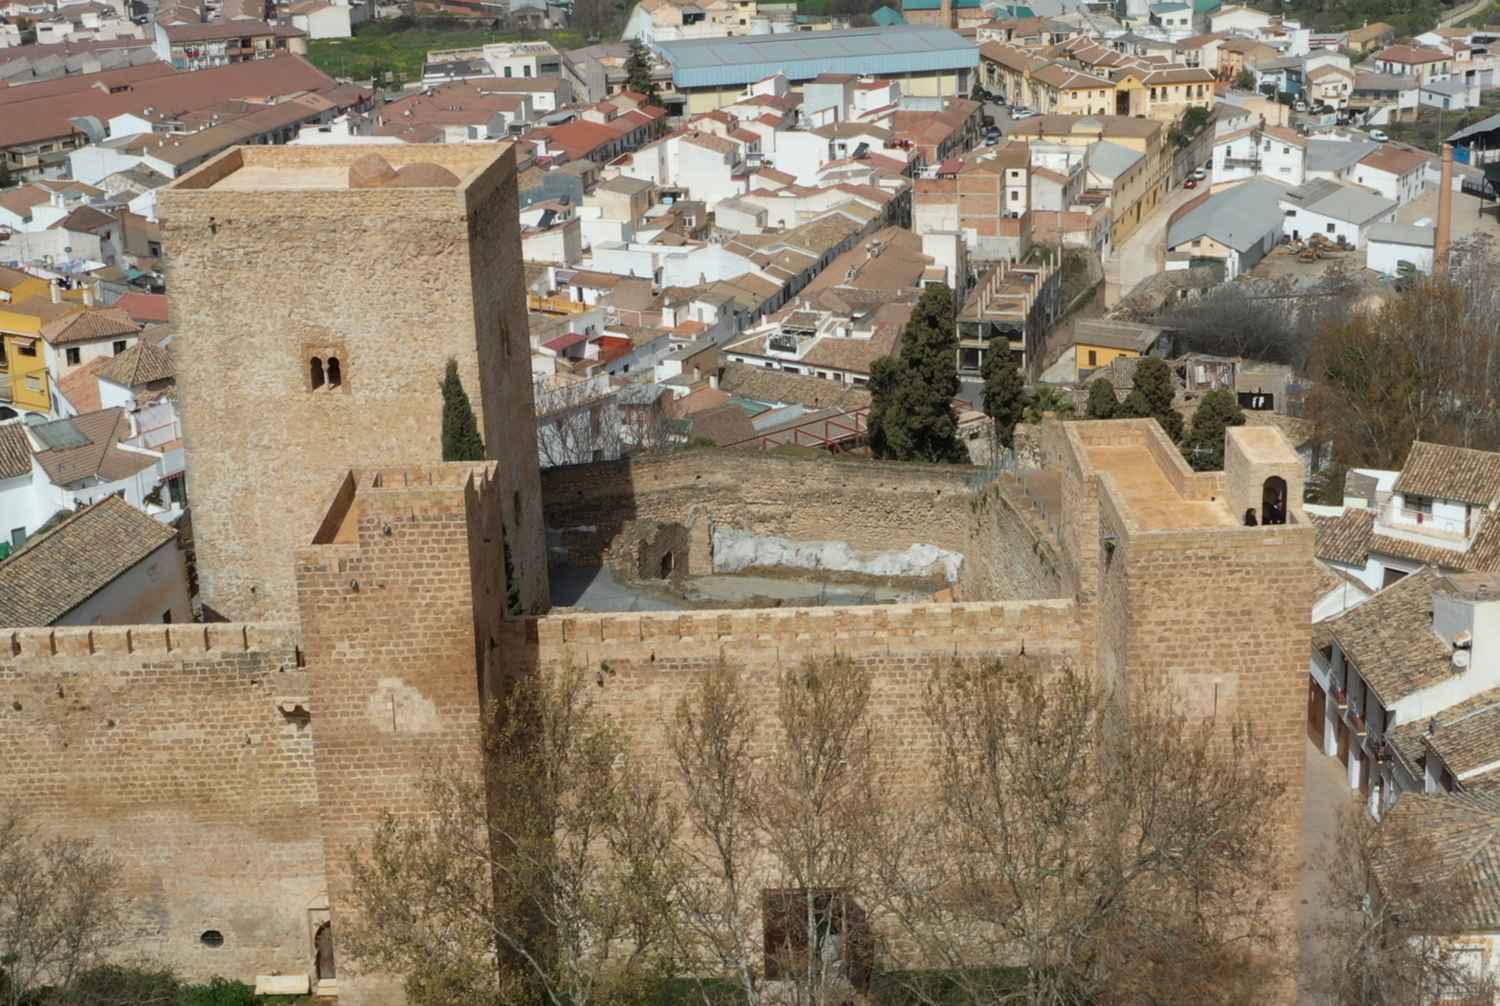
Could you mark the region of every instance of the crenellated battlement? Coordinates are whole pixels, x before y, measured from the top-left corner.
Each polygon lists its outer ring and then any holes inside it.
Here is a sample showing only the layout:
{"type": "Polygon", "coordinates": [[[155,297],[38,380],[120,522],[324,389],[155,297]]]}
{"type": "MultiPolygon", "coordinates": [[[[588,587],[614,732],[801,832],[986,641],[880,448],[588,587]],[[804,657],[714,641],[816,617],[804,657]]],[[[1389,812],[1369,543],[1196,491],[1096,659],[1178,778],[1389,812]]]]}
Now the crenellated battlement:
{"type": "Polygon", "coordinates": [[[1072,652],[1078,634],[1077,613],[1071,598],[1027,601],[786,608],[689,612],[657,612],[622,614],[560,614],[534,620],[536,639],[544,657],[558,648],[603,646],[625,649],[634,644],[654,645],[733,644],[742,650],[795,643],[810,648],[849,646],[876,643],[892,648],[951,648],[956,652],[993,652],[1009,650],[1023,643],[1037,651],[1072,652]]]}
{"type": "Polygon", "coordinates": [[[296,625],[276,623],[206,623],[202,624],[149,624],[143,625],[16,628],[0,628],[0,658],[76,657],[129,655],[190,658],[213,653],[262,653],[283,650],[301,651],[301,632],[296,625]]]}

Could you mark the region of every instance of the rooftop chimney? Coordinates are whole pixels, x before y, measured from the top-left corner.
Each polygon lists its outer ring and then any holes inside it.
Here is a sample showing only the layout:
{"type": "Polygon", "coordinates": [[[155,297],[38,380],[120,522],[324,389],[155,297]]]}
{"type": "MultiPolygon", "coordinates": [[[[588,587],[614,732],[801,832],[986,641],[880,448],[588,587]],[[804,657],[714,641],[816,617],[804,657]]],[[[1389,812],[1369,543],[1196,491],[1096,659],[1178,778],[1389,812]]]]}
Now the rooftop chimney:
{"type": "Polygon", "coordinates": [[[55,304],[61,303],[61,289],[58,282],[55,279],[50,286],[51,302],[55,304]]]}
{"type": "Polygon", "coordinates": [[[1444,143],[1442,149],[1442,163],[1437,227],[1435,237],[1434,260],[1434,275],[1441,277],[1447,276],[1451,234],[1452,212],[1453,151],[1452,144],[1444,143]]]}
{"type": "Polygon", "coordinates": [[[955,18],[952,0],[941,0],[940,11],[940,21],[943,27],[951,29],[955,27],[955,18]]]}

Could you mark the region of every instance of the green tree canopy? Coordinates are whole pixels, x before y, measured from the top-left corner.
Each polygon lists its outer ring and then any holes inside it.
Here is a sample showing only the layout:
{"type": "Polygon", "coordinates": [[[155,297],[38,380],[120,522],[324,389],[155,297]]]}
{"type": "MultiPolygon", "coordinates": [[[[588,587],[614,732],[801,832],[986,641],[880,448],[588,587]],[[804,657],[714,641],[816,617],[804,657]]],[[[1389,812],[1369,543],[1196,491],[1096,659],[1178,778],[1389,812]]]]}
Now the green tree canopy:
{"type": "Polygon", "coordinates": [[[872,453],[881,458],[929,462],[959,463],[966,459],[966,451],[957,436],[957,421],[951,405],[960,388],[956,366],[957,344],[954,294],[946,285],[927,286],[901,336],[899,355],[877,360],[872,368],[870,387],[869,437],[872,453]]]}
{"type": "Polygon", "coordinates": [[[442,448],[444,461],[474,461],[484,459],[484,450],[475,415],[468,396],[459,377],[456,360],[449,357],[442,387],[443,408],[442,421],[442,448]]]}
{"type": "Polygon", "coordinates": [[[1203,397],[1194,413],[1190,427],[1182,443],[1183,454],[1196,471],[1217,471],[1223,468],[1226,431],[1228,427],[1243,425],[1246,419],[1234,393],[1226,389],[1219,389],[1210,392],[1203,397]]]}
{"type": "Polygon", "coordinates": [[[981,371],[983,382],[983,405],[985,413],[994,420],[996,435],[1000,444],[1008,449],[1013,446],[1015,425],[1024,417],[1026,402],[1025,382],[1011,354],[1007,351],[992,349],[987,355],[981,371]]]}
{"type": "Polygon", "coordinates": [[[1148,357],[1141,360],[1136,369],[1130,393],[1121,404],[1117,416],[1124,418],[1155,418],[1174,442],[1180,441],[1183,433],[1183,418],[1173,407],[1175,386],[1170,367],[1165,361],[1154,357],[1148,357]]]}
{"type": "Polygon", "coordinates": [[[626,62],[627,88],[645,95],[653,105],[659,102],[659,89],[652,76],[653,65],[649,49],[638,39],[632,39],[629,44],[629,54],[626,62]]]}
{"type": "Polygon", "coordinates": [[[1119,403],[1112,384],[1106,379],[1101,377],[1090,382],[1086,409],[1087,417],[1092,420],[1103,420],[1113,418],[1118,414],[1119,403]]]}

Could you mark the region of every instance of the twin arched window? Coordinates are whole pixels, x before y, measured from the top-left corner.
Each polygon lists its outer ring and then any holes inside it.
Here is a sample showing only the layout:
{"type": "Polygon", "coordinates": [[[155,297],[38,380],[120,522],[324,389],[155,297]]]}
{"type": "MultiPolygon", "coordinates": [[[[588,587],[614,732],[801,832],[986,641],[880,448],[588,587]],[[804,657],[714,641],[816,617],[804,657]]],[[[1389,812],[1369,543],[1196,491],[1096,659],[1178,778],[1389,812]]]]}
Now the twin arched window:
{"type": "Polygon", "coordinates": [[[337,388],[342,386],[342,370],[340,358],[335,355],[330,355],[325,358],[317,356],[311,357],[309,366],[310,386],[312,390],[317,390],[326,386],[330,388],[337,388]]]}

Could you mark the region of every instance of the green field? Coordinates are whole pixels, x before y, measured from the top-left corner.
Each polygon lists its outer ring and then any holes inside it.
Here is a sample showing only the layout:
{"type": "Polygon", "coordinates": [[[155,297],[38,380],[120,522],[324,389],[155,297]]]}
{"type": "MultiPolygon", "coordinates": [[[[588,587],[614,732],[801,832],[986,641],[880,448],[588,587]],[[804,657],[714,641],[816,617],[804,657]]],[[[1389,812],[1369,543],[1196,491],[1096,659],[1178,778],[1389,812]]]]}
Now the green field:
{"type": "Polygon", "coordinates": [[[560,50],[580,47],[588,43],[581,33],[569,30],[521,33],[495,31],[458,23],[452,28],[404,24],[399,20],[386,22],[371,22],[361,26],[351,39],[314,40],[309,43],[309,60],[331,76],[361,81],[390,72],[397,84],[420,80],[426,53],[430,50],[468,47],[503,41],[549,41],[560,50]]]}

